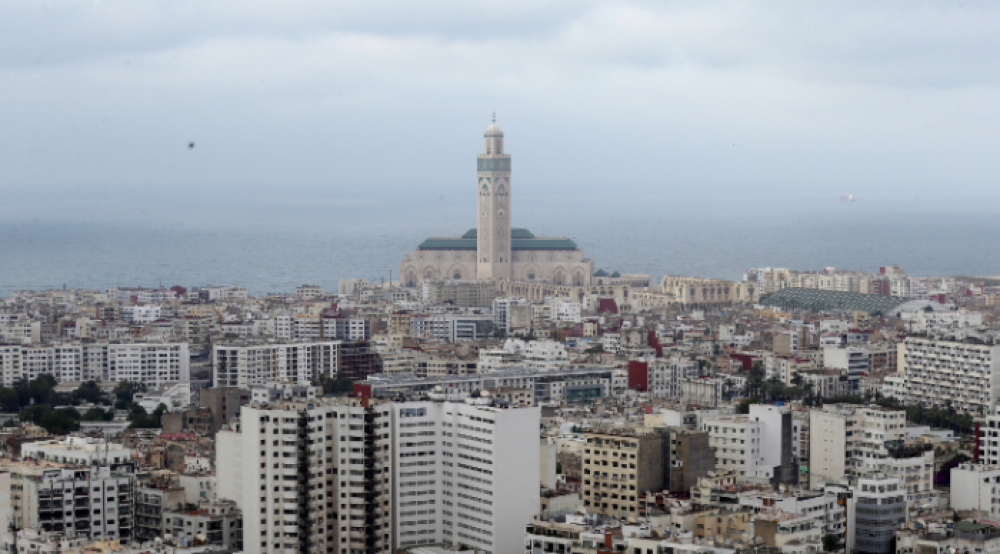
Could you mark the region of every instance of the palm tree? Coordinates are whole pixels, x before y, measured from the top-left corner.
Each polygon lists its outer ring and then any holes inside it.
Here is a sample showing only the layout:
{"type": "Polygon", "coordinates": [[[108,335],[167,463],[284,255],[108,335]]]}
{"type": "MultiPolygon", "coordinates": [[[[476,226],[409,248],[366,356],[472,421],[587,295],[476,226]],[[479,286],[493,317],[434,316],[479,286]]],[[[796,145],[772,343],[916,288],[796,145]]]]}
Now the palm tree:
{"type": "Polygon", "coordinates": [[[731,400],[731,393],[734,383],[731,378],[726,378],[722,384],[723,394],[726,400],[731,400]]]}

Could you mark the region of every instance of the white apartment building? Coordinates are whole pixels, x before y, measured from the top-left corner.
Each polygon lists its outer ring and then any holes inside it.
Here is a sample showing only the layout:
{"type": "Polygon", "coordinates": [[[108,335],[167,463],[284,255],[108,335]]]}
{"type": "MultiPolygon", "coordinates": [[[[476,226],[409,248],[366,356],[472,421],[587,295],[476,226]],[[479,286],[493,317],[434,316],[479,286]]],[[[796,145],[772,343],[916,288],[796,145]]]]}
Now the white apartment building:
{"type": "Polygon", "coordinates": [[[834,483],[846,479],[853,482],[858,479],[883,474],[897,479],[911,507],[936,506],[939,497],[933,489],[934,454],[931,445],[905,443],[906,431],[905,411],[871,406],[828,405],[810,412],[810,485],[815,488],[823,483],[834,483]]]}
{"type": "Polygon", "coordinates": [[[871,372],[869,351],[861,348],[829,346],[824,346],[823,351],[823,367],[847,370],[848,381],[848,394],[858,394],[861,374],[871,372]]]}
{"type": "Polygon", "coordinates": [[[4,469],[10,472],[13,516],[21,528],[37,528],[47,532],[73,533],[96,539],[130,539],[134,528],[132,465],[88,467],[80,466],[63,466],[46,462],[23,461],[8,463],[4,469]]]}
{"type": "Polygon", "coordinates": [[[517,306],[528,306],[527,300],[522,297],[500,297],[493,300],[493,319],[495,327],[509,331],[516,326],[512,314],[513,308],[517,306]]]}
{"type": "Polygon", "coordinates": [[[244,549],[247,553],[296,552],[350,554],[356,552],[390,553],[399,548],[436,544],[475,545],[476,549],[492,553],[512,552],[520,548],[522,531],[539,507],[539,474],[532,479],[525,468],[539,473],[538,408],[500,409],[489,406],[489,398],[392,403],[378,400],[340,398],[303,402],[280,402],[265,408],[257,404],[242,407],[238,429],[217,434],[218,466],[232,469],[218,475],[218,496],[235,500],[245,514],[262,514],[244,518],[244,549]]]}
{"type": "Polygon", "coordinates": [[[506,339],[503,350],[519,354],[522,359],[519,366],[544,371],[550,371],[568,364],[568,355],[563,343],[550,340],[544,340],[526,341],[518,339],[506,339]]]}
{"type": "Polygon", "coordinates": [[[177,298],[177,294],[175,291],[167,289],[159,289],[155,290],[141,290],[136,293],[137,299],[140,304],[149,304],[167,302],[174,302],[177,298]]]}
{"type": "Polygon", "coordinates": [[[581,304],[578,302],[573,302],[565,298],[559,297],[546,297],[545,302],[551,309],[550,316],[550,320],[555,323],[579,323],[582,321],[581,312],[581,304]]]}
{"type": "Polygon", "coordinates": [[[310,300],[322,297],[324,294],[324,290],[322,286],[304,284],[296,287],[295,297],[301,300],[310,300]]]}
{"type": "Polygon", "coordinates": [[[797,460],[799,456],[800,430],[787,406],[779,406],[764,404],[750,405],[750,413],[746,415],[715,416],[703,420],[702,429],[709,432],[709,445],[715,450],[716,468],[723,471],[733,471],[737,477],[770,483],[776,480],[789,484],[798,482],[797,460]],[[794,475],[786,474],[793,469],[794,475]]]}
{"type": "Polygon", "coordinates": [[[388,554],[392,553],[392,441],[389,436],[390,412],[388,405],[375,406],[352,399],[316,403],[282,402],[264,408],[256,404],[242,406],[238,428],[217,433],[217,465],[227,469],[216,476],[219,498],[234,500],[243,513],[243,550],[248,554],[339,553],[370,552],[388,554]]]}
{"type": "Polygon", "coordinates": [[[341,341],[325,341],[293,342],[288,343],[248,342],[242,341],[215,345],[213,355],[213,387],[238,387],[246,389],[276,381],[284,381],[299,384],[308,384],[321,375],[336,377],[337,373],[339,352],[341,341]]]}
{"type": "Polygon", "coordinates": [[[19,320],[8,322],[0,322],[0,342],[11,342],[23,344],[33,344],[41,341],[41,321],[19,320]]]}
{"type": "Polygon", "coordinates": [[[680,398],[682,394],[682,383],[687,380],[699,378],[699,367],[696,362],[685,357],[673,356],[669,358],[654,358],[649,362],[647,371],[648,389],[651,396],[667,398],[680,398]]]}
{"type": "Polygon", "coordinates": [[[900,313],[907,330],[911,333],[925,333],[932,330],[938,332],[981,327],[983,323],[983,313],[971,311],[965,309],[955,310],[936,310],[928,312],[923,309],[917,309],[900,313]]]}
{"type": "Polygon", "coordinates": [[[131,461],[131,450],[123,445],[111,443],[105,440],[88,437],[68,437],[63,440],[51,440],[27,443],[22,445],[22,457],[76,466],[117,465],[131,461]]]}
{"type": "Polygon", "coordinates": [[[490,407],[487,400],[471,399],[466,402],[419,402],[393,403],[392,434],[395,444],[394,480],[396,484],[393,502],[396,548],[405,548],[430,544],[469,545],[476,549],[495,554],[520,551],[524,527],[539,509],[540,453],[537,435],[540,413],[538,408],[501,409],[490,407]]]}
{"type": "Polygon", "coordinates": [[[338,294],[342,296],[348,296],[353,294],[357,290],[358,290],[372,286],[370,282],[366,280],[358,278],[353,278],[349,279],[341,280],[338,283],[338,294]]]}
{"type": "Polygon", "coordinates": [[[951,483],[950,488],[950,507],[955,510],[977,510],[985,512],[994,518],[1000,516],[1000,467],[993,465],[986,465],[966,463],[950,470],[951,483]]]}
{"type": "Polygon", "coordinates": [[[822,529],[822,535],[835,535],[843,542],[847,531],[846,508],[838,502],[837,494],[831,492],[805,491],[799,491],[790,492],[770,492],[752,493],[748,495],[739,495],[739,506],[752,509],[756,512],[769,512],[773,510],[780,510],[785,513],[808,517],[814,522],[813,527],[822,529]]]}
{"type": "Polygon", "coordinates": [[[152,306],[125,306],[121,308],[121,318],[129,323],[142,324],[148,324],[161,318],[162,308],[154,305],[152,306]]]}
{"type": "Polygon", "coordinates": [[[107,379],[113,381],[130,381],[144,384],[149,387],[164,388],[174,383],[190,381],[190,356],[187,342],[173,343],[107,344],[108,371],[107,379]]]}
{"type": "MultiPolygon", "coordinates": [[[[291,318],[290,333],[290,338],[297,340],[347,340],[352,341],[369,340],[371,336],[371,322],[366,318],[351,318],[336,316],[332,317],[312,318],[299,317],[291,318]]],[[[284,326],[275,325],[276,330],[284,331],[284,326]]],[[[281,335],[275,334],[280,338],[289,338],[281,335]]]]}
{"type": "Polygon", "coordinates": [[[988,345],[915,337],[907,337],[900,350],[903,360],[903,366],[907,381],[907,403],[943,407],[949,400],[954,409],[974,413],[989,413],[1000,390],[1000,345],[988,345]]]}
{"type": "Polygon", "coordinates": [[[144,384],[150,387],[165,387],[173,383],[190,381],[190,357],[187,343],[180,342],[146,343],[63,343],[45,346],[0,346],[0,368],[5,386],[9,386],[18,379],[34,380],[43,374],[52,374],[58,382],[95,380],[116,381],[127,380],[144,384]]]}
{"type": "Polygon", "coordinates": [[[248,296],[246,288],[240,285],[220,286],[208,285],[197,290],[201,299],[212,302],[225,301],[239,301],[246,300],[248,296]]]}
{"type": "MultiPolygon", "coordinates": [[[[511,351],[501,348],[500,349],[484,350],[479,350],[478,372],[483,373],[505,368],[519,367],[523,366],[523,353],[516,351],[511,351]]],[[[383,355],[383,367],[387,367],[385,358],[383,355]]]]}
{"type": "Polygon", "coordinates": [[[411,327],[410,332],[411,336],[416,337],[432,338],[446,342],[457,342],[482,338],[482,333],[478,330],[484,324],[493,320],[492,316],[488,315],[464,314],[431,314],[429,315],[415,315],[411,317],[410,323],[411,327]]]}
{"type": "Polygon", "coordinates": [[[886,375],[882,384],[881,393],[883,397],[895,399],[901,402],[907,402],[907,380],[905,372],[886,375]]]}

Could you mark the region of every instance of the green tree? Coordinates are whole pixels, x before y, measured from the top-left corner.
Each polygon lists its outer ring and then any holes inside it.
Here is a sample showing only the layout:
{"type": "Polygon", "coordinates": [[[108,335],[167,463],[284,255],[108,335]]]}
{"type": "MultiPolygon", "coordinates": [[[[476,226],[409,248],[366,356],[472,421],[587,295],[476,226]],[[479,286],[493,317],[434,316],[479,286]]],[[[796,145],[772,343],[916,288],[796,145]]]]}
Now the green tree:
{"type": "Polygon", "coordinates": [[[113,393],[116,399],[115,406],[116,409],[127,409],[128,405],[132,402],[136,387],[134,383],[130,381],[122,381],[117,384],[113,390],[113,393]]]}
{"type": "Polygon", "coordinates": [[[101,407],[92,407],[82,415],[82,421],[113,421],[115,413],[113,409],[106,410],[101,407]]]}
{"type": "Polygon", "coordinates": [[[133,403],[130,407],[131,421],[130,428],[157,428],[161,427],[161,420],[162,416],[167,410],[167,406],[161,403],[151,414],[147,414],[144,408],[137,404],[133,403]]]}
{"type": "Polygon", "coordinates": [[[40,418],[36,423],[52,434],[61,435],[79,430],[80,413],[74,408],[61,408],[54,411],[45,406],[37,406],[24,409],[31,412],[31,414],[36,417],[41,414],[40,418]],[[36,411],[34,408],[40,408],[36,411]]]}
{"type": "Polygon", "coordinates": [[[100,404],[102,401],[102,392],[100,386],[94,381],[88,381],[84,383],[73,393],[73,397],[83,402],[94,404],[100,404]]]}
{"type": "Polygon", "coordinates": [[[40,424],[44,416],[52,410],[46,406],[40,405],[35,406],[30,406],[23,409],[19,412],[18,417],[22,422],[30,422],[36,424],[40,424]]]}
{"type": "Polygon", "coordinates": [[[823,550],[826,552],[835,552],[841,549],[840,545],[840,541],[839,537],[835,535],[828,534],[823,536],[822,542],[823,544],[823,550]]]}
{"type": "Polygon", "coordinates": [[[21,407],[20,398],[15,389],[7,387],[0,388],[0,410],[6,413],[10,413],[19,411],[21,407]]]}

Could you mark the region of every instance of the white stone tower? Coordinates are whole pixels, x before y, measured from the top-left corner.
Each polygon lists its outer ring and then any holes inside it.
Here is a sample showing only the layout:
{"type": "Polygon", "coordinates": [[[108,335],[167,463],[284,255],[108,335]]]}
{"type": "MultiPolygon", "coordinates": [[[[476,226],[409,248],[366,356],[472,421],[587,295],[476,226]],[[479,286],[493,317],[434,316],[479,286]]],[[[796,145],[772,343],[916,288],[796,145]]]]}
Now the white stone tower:
{"type": "Polygon", "coordinates": [[[494,112],[493,122],[485,132],[485,152],[477,157],[478,193],[477,258],[477,279],[508,279],[512,278],[511,249],[510,181],[511,157],[503,152],[503,133],[496,124],[494,112]]]}

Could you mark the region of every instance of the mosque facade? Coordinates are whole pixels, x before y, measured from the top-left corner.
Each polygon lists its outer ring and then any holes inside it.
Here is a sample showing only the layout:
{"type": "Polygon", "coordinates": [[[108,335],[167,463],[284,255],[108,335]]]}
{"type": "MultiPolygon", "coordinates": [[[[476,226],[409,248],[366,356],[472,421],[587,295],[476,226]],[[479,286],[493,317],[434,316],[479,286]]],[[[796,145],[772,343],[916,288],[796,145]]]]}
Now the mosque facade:
{"type": "Polygon", "coordinates": [[[415,286],[423,280],[448,279],[464,280],[493,279],[543,282],[558,285],[590,285],[595,265],[572,240],[566,237],[537,237],[527,229],[511,227],[511,155],[504,153],[504,134],[496,124],[495,119],[484,134],[484,152],[477,156],[477,227],[459,236],[429,237],[400,262],[400,275],[404,286],[415,286]]]}

